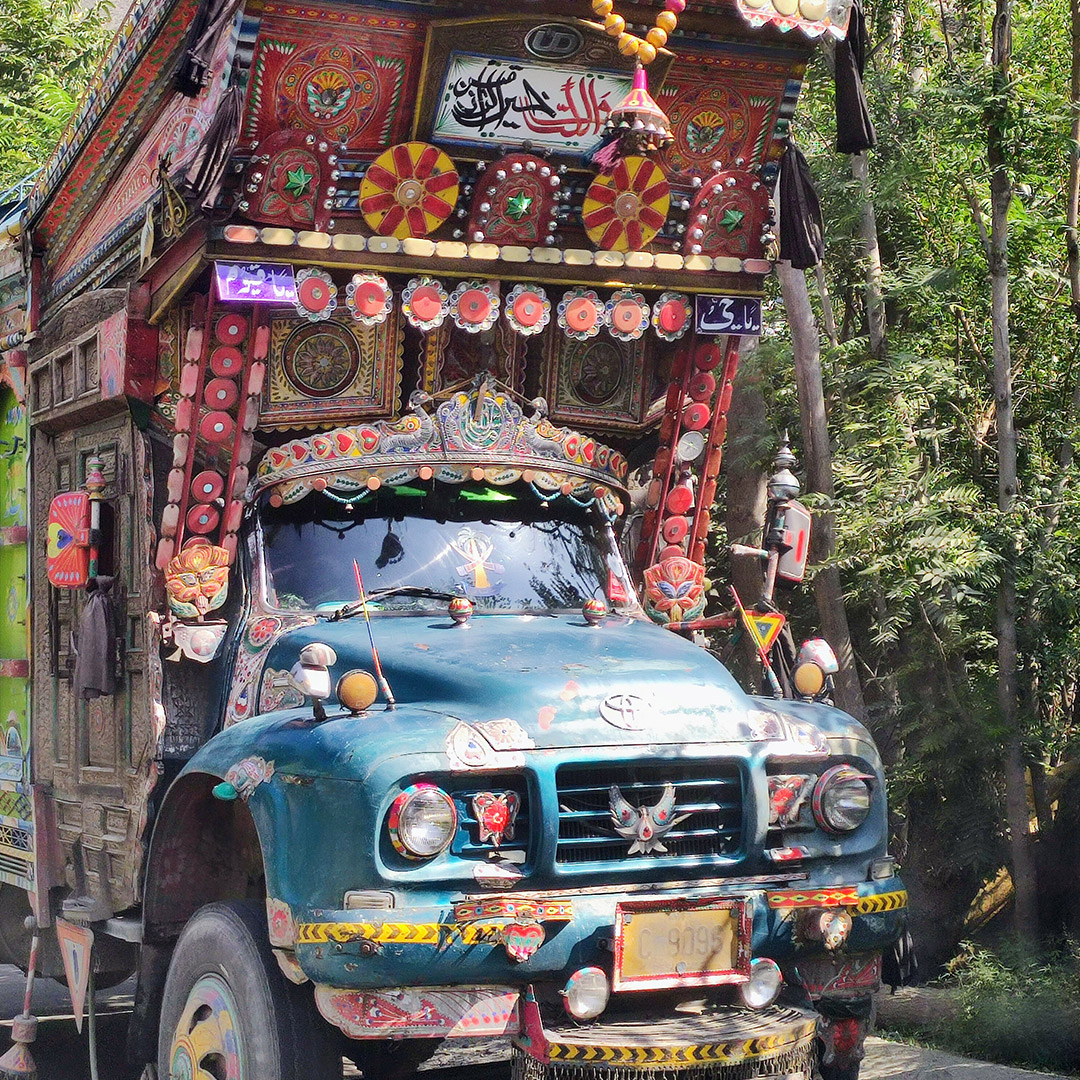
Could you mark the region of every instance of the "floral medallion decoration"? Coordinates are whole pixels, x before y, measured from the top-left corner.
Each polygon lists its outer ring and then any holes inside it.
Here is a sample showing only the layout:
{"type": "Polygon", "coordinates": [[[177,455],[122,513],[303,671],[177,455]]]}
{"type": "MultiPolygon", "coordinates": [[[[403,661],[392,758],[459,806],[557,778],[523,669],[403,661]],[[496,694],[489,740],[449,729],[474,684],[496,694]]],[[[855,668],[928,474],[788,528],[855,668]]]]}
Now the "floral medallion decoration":
{"type": "Polygon", "coordinates": [[[225,549],[202,542],[183,549],[170,561],[165,574],[166,589],[171,611],[179,618],[202,619],[208,612],[223,606],[228,594],[229,555],[225,549]]]}
{"type": "Polygon", "coordinates": [[[352,384],[361,362],[359,345],[348,325],[335,320],[319,327],[308,327],[291,335],[282,358],[283,373],[296,391],[308,398],[323,399],[339,396],[352,384]]]}
{"type": "Polygon", "coordinates": [[[495,324],[499,313],[500,299],[496,287],[491,283],[475,281],[466,281],[459,284],[449,298],[450,310],[456,326],[470,333],[478,333],[488,330],[495,324]]]}
{"type": "Polygon", "coordinates": [[[584,341],[597,335],[604,322],[605,307],[593,290],[577,287],[566,292],[557,307],[557,322],[566,335],[575,340],[584,341]]]}
{"type": "Polygon", "coordinates": [[[548,325],[551,315],[551,303],[543,289],[537,286],[517,284],[506,297],[505,316],[509,324],[516,333],[526,336],[538,334],[548,325]]]}
{"type": "Polygon", "coordinates": [[[623,341],[636,341],[642,337],[650,323],[650,308],[643,295],[630,289],[624,289],[614,292],[605,306],[605,318],[612,336],[623,341]]]}
{"type": "Polygon", "coordinates": [[[621,158],[610,174],[597,177],[589,186],[582,205],[582,220],[589,237],[598,248],[622,252],[640,250],[650,243],[664,224],[670,207],[670,189],[661,167],[645,157],[621,158]]]}
{"type": "Polygon", "coordinates": [[[705,608],[704,565],[682,556],[673,556],[645,569],[644,574],[646,587],[644,607],[648,616],[661,625],[693,619],[701,615],[705,608]]]}
{"type": "Polygon", "coordinates": [[[376,233],[403,239],[426,236],[447,220],[453,211],[458,198],[459,178],[451,160],[443,151],[423,142],[407,142],[390,147],[372,162],[361,181],[359,206],[366,223],[376,233]]]}
{"type": "Polygon", "coordinates": [[[319,322],[330,318],[337,306],[337,288],[327,271],[317,268],[304,268],[296,273],[296,311],[302,316],[312,322],[319,322]]]}
{"type": "Polygon", "coordinates": [[[468,236],[471,241],[508,245],[538,246],[551,243],[557,223],[555,213],[557,196],[561,181],[557,169],[532,153],[513,153],[489,164],[477,182],[469,217],[468,236]]]}
{"type": "Polygon", "coordinates": [[[671,292],[663,292],[653,306],[651,320],[655,331],[660,338],[667,341],[674,341],[683,337],[692,324],[692,309],[688,298],[682,294],[671,292]]]}
{"type": "Polygon", "coordinates": [[[520,807],[520,799],[516,792],[505,791],[499,794],[491,792],[481,792],[473,797],[472,804],[478,825],[480,843],[490,842],[498,849],[504,839],[513,840],[515,824],[520,807]]]}
{"type": "Polygon", "coordinates": [[[371,273],[356,273],[346,287],[346,306],[354,319],[366,326],[380,325],[386,320],[393,308],[393,296],[391,288],[384,277],[371,273]]]}
{"type": "Polygon", "coordinates": [[[402,310],[410,325],[423,332],[428,332],[441,326],[450,311],[449,297],[445,289],[439,281],[424,276],[410,279],[402,293],[402,310]]]}

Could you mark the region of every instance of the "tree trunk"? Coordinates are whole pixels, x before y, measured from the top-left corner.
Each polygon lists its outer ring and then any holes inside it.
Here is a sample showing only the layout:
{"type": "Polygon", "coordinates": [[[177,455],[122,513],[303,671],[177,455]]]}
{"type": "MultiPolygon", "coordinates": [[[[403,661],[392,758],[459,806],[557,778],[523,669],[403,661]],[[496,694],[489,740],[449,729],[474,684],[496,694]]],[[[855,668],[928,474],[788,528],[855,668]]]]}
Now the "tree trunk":
{"type": "Polygon", "coordinates": [[[852,175],[859,184],[861,204],[859,222],[859,233],[865,265],[866,283],[865,294],[871,355],[879,359],[884,357],[886,349],[886,314],[883,293],[883,273],[876,224],[876,218],[870,190],[868,157],[863,153],[851,156],[852,175]]]}
{"type": "MultiPolygon", "coordinates": [[[[991,215],[988,256],[992,298],[993,372],[997,431],[999,509],[1008,521],[1014,514],[1018,490],[1017,441],[1013,414],[1009,314],[1008,249],[1008,213],[1013,193],[1008,172],[1006,114],[1010,64],[1012,0],[995,0],[991,57],[994,96],[986,107],[988,158],[990,169],[991,215]]],[[[1002,564],[997,606],[998,703],[1007,735],[1005,769],[1007,816],[1015,900],[1015,931],[1021,940],[1033,941],[1037,933],[1037,898],[1034,860],[1030,845],[1028,805],[1018,695],[1015,561],[1010,540],[1002,564]]]]}
{"type": "MultiPolygon", "coordinates": [[[[777,262],[777,270],[792,339],[800,412],[807,490],[831,497],[834,492],[824,396],[818,331],[814,321],[805,273],[791,267],[790,262],[777,262]]],[[[866,716],[861,686],[856,668],[838,569],[832,563],[836,549],[834,518],[831,509],[815,512],[810,554],[811,560],[822,567],[814,577],[814,592],[820,622],[826,638],[835,650],[840,665],[836,680],[837,701],[840,707],[860,720],[866,716]]]]}
{"type": "MultiPolygon", "coordinates": [[[[724,465],[727,486],[726,525],[728,543],[740,543],[755,547],[760,546],[767,503],[767,473],[764,465],[770,448],[763,445],[771,436],[765,400],[760,388],[760,374],[753,355],[757,347],[757,338],[743,338],[740,350],[740,363],[728,416],[727,446],[724,465]]],[[[744,604],[751,605],[761,596],[764,584],[763,562],[748,556],[731,556],[731,578],[744,604]]],[[[743,634],[740,670],[750,676],[751,682],[760,681],[761,667],[758,653],[748,634],[743,634]]]]}

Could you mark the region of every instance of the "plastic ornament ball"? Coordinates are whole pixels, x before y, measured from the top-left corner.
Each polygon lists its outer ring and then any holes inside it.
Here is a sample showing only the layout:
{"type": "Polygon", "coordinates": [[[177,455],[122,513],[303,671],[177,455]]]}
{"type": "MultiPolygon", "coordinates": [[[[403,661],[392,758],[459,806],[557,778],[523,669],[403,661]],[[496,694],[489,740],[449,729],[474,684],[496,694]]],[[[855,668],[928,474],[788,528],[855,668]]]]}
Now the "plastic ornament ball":
{"type": "Polygon", "coordinates": [[[655,21],[657,27],[663,30],[668,34],[674,31],[677,24],[677,15],[668,9],[658,14],[655,21]]]}
{"type": "Polygon", "coordinates": [[[661,28],[655,27],[650,30],[646,36],[646,42],[655,48],[660,49],[667,43],[668,34],[661,28]]]}
{"type": "Polygon", "coordinates": [[[617,46],[621,54],[627,56],[641,55],[640,50],[644,47],[644,43],[631,34],[625,33],[619,35],[617,42],[617,46]]]}
{"type": "Polygon", "coordinates": [[[656,57],[656,49],[653,45],[646,41],[640,43],[637,52],[638,59],[642,65],[649,65],[656,57]]]}
{"type": "Polygon", "coordinates": [[[605,17],[612,11],[613,5],[613,0],[593,0],[592,9],[595,14],[600,17],[605,17]]]}
{"type": "Polygon", "coordinates": [[[617,37],[623,33],[625,29],[625,20],[620,16],[614,13],[609,13],[605,19],[604,28],[606,33],[613,37],[617,37]]]}
{"type": "Polygon", "coordinates": [[[666,0],[665,7],[667,11],[675,13],[677,15],[682,13],[686,6],[686,0],[666,0]]]}

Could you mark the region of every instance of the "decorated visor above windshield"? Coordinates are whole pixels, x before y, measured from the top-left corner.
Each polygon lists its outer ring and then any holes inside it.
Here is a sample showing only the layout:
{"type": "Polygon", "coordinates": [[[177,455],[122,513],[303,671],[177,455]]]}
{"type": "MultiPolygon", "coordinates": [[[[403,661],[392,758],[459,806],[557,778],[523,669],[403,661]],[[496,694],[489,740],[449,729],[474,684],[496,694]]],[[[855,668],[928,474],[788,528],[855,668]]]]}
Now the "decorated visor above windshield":
{"type": "Polygon", "coordinates": [[[254,491],[271,489],[270,502],[277,506],[296,502],[313,491],[329,491],[340,497],[354,497],[382,486],[432,480],[450,484],[479,483],[502,487],[524,480],[543,501],[563,495],[584,506],[596,503],[609,520],[621,514],[627,464],[622,455],[588,436],[551,424],[542,397],[529,403],[533,413],[527,418],[510,390],[482,376],[469,390],[456,389],[431,412],[432,398],[420,391],[410,397],[411,414],[397,420],[352,426],[291,441],[267,451],[259,467],[254,491]]]}

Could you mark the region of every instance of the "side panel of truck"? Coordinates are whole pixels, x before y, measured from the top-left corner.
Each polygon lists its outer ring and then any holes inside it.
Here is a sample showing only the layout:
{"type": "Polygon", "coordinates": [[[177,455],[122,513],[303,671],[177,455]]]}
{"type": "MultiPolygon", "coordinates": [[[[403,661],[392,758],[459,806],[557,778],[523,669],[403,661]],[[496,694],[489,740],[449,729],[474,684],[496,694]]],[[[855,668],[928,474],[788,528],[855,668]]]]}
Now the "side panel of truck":
{"type": "Polygon", "coordinates": [[[86,601],[81,591],[51,588],[43,570],[44,550],[33,551],[34,656],[33,707],[36,718],[33,735],[34,776],[53,795],[64,880],[76,898],[94,898],[96,915],[105,907],[111,915],[136,901],[142,854],[140,840],[148,790],[144,763],[154,750],[147,686],[146,640],[147,624],[146,490],[143,440],[126,413],[53,436],[38,428],[33,434],[34,514],[38,537],[45,537],[50,501],[58,493],[79,488],[84,483],[88,458],[95,455],[102,460],[105,481],[100,572],[117,577],[114,606],[118,686],[116,694],[84,700],[76,698],[72,676],[75,659],[73,647],[86,601]]]}

